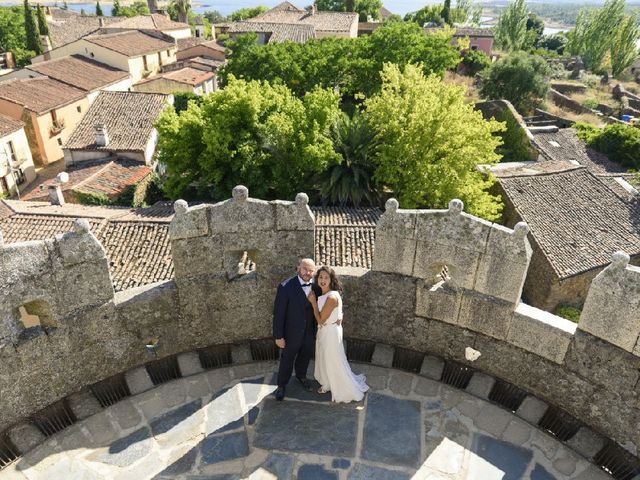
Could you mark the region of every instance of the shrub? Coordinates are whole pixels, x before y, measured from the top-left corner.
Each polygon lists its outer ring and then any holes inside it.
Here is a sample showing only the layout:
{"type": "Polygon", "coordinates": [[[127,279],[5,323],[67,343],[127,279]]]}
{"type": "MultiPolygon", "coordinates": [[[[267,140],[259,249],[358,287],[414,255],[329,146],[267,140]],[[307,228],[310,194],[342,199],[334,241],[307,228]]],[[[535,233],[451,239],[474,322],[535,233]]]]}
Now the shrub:
{"type": "Polygon", "coordinates": [[[640,129],[630,126],[622,124],[611,124],[601,129],[587,124],[577,123],[575,126],[579,137],[583,139],[593,149],[606,155],[612,160],[627,168],[640,169],[640,129]]]}
{"type": "Polygon", "coordinates": [[[485,53],[478,50],[468,50],[464,55],[462,63],[465,68],[465,75],[473,76],[487,68],[491,65],[491,60],[485,53]]]}
{"type": "Polygon", "coordinates": [[[577,307],[565,304],[560,304],[555,308],[554,314],[561,317],[571,321],[578,324],[580,318],[581,310],[577,307]]]}
{"type": "Polygon", "coordinates": [[[503,156],[501,162],[518,162],[531,160],[530,155],[530,146],[525,132],[511,112],[508,109],[501,113],[497,119],[498,121],[505,122],[506,126],[506,130],[498,133],[502,140],[502,145],[497,148],[497,152],[503,156]]]}
{"type": "Polygon", "coordinates": [[[598,100],[592,98],[588,98],[590,99],[587,99],[582,102],[582,106],[586,108],[594,110],[598,108],[599,103],[598,100]]]}

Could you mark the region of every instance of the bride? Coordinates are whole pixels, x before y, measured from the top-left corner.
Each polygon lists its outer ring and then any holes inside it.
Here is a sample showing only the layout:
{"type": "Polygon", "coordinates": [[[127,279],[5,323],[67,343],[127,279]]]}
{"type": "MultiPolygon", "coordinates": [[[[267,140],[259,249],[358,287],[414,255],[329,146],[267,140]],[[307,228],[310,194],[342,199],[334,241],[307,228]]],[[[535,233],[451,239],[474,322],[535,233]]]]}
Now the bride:
{"type": "Polygon", "coordinates": [[[323,266],[318,269],[314,281],[321,290],[322,294],[317,299],[312,289],[308,298],[313,307],[314,313],[318,326],[314,376],[321,386],[318,392],[323,393],[331,392],[333,402],[341,402],[360,401],[369,388],[366,384],[364,375],[356,375],[352,372],[346,357],[342,341],[343,337],[343,332],[341,324],[342,314],[341,284],[334,271],[329,267],[323,266]]]}

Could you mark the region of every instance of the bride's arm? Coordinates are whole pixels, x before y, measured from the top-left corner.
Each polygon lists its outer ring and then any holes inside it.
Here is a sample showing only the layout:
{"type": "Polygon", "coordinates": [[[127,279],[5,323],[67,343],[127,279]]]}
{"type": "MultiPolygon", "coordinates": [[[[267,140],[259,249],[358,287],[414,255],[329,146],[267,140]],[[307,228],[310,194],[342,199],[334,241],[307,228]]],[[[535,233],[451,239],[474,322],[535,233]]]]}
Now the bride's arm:
{"type": "Polygon", "coordinates": [[[314,314],[316,321],[319,325],[323,325],[330,316],[333,310],[337,307],[338,303],[337,299],[330,295],[325,302],[321,311],[318,308],[317,302],[315,294],[310,294],[308,298],[313,308],[314,314]]]}

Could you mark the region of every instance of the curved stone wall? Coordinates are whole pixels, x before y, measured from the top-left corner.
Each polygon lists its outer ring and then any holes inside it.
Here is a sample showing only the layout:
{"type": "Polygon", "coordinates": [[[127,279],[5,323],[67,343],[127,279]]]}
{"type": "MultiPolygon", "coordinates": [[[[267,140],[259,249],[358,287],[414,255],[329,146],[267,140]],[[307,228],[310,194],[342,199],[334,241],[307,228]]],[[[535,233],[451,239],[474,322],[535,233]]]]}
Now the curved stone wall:
{"type": "MultiPolygon", "coordinates": [[[[464,214],[460,201],[452,201],[448,210],[434,211],[400,210],[396,201],[391,199],[377,227],[373,270],[339,269],[345,284],[345,336],[350,337],[351,357],[383,365],[428,372],[439,379],[474,374],[477,383],[483,373],[499,380],[483,384],[495,402],[506,396],[514,410],[530,395],[554,409],[560,425],[570,425],[576,418],[599,438],[606,437],[635,455],[640,439],[638,403],[640,313],[640,269],[628,266],[628,257],[621,253],[593,282],[579,326],[523,304],[519,300],[531,255],[526,225],[518,224],[514,231],[464,214]]],[[[275,355],[270,338],[272,301],[278,282],[292,273],[299,258],[313,255],[314,221],[303,193],[293,202],[267,202],[249,198],[245,187],[236,187],[232,200],[191,208],[179,200],[170,230],[176,280],[113,294],[105,252],[82,220],[71,233],[45,241],[0,246],[0,431],[8,430],[14,440],[19,432],[33,431],[39,410],[66,397],[75,406],[96,392],[86,388],[124,371],[131,393],[150,382],[147,369],[139,367],[153,359],[176,359],[176,376],[204,366],[197,354],[180,354],[213,345],[227,345],[223,361],[241,362],[275,355]],[[39,316],[41,325],[25,329],[20,319],[20,311],[39,316]]]]}

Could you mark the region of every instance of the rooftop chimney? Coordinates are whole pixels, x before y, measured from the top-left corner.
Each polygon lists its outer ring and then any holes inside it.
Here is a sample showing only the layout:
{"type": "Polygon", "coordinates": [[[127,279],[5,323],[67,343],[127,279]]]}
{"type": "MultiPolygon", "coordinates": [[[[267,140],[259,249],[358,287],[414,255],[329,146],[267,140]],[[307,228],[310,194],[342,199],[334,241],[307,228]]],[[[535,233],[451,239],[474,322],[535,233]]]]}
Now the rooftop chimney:
{"type": "Polygon", "coordinates": [[[97,146],[101,146],[103,147],[108,145],[109,141],[107,130],[105,124],[99,123],[94,125],[95,133],[95,142],[97,146]]]}
{"type": "Polygon", "coordinates": [[[104,17],[100,16],[98,17],[99,23],[99,27],[102,28],[105,26],[105,21],[104,17]]]}
{"type": "Polygon", "coordinates": [[[315,15],[317,12],[317,7],[315,3],[316,2],[314,2],[311,7],[311,15],[315,15]]]}
{"type": "Polygon", "coordinates": [[[58,184],[53,184],[48,186],[49,201],[53,205],[64,205],[65,202],[61,186],[58,184]]]}
{"type": "Polygon", "coordinates": [[[52,50],[52,46],[51,41],[48,35],[40,35],[40,40],[43,52],[44,53],[48,52],[52,50]]]}

